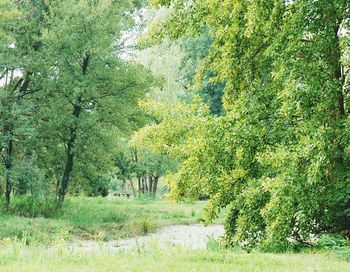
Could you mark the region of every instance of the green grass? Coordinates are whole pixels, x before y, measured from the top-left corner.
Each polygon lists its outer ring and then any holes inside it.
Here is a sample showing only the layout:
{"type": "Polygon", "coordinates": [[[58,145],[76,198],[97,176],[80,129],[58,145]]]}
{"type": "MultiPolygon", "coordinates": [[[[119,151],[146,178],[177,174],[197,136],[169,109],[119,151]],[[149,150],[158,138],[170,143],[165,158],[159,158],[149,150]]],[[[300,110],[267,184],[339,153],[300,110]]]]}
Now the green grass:
{"type": "MultiPolygon", "coordinates": [[[[203,221],[202,212],[206,202],[193,202],[177,203],[164,201],[136,200],[124,200],[80,197],[68,199],[61,209],[57,211],[49,218],[39,217],[31,218],[0,213],[0,271],[129,271],[160,271],[164,272],[173,271],[216,271],[337,271],[350,271],[350,263],[345,260],[349,253],[346,248],[334,254],[327,253],[272,254],[252,253],[248,254],[236,251],[223,250],[217,240],[209,239],[207,250],[191,250],[178,247],[161,248],[156,244],[148,248],[142,248],[134,251],[113,253],[103,246],[103,241],[146,234],[153,231],[158,227],[167,225],[199,223],[203,221]],[[71,244],[73,238],[90,239],[101,241],[101,249],[85,250],[71,244]]],[[[222,215],[216,223],[223,223],[222,215]]]]}
{"type": "Polygon", "coordinates": [[[80,250],[70,250],[64,246],[60,246],[48,249],[42,248],[30,248],[19,245],[12,244],[6,246],[4,245],[0,247],[0,271],[72,271],[131,271],[135,272],[140,271],[159,271],[163,272],[174,271],[174,272],[193,271],[217,272],[222,271],[267,271],[271,272],[276,271],[320,271],[335,272],[350,271],[350,263],[339,259],[330,254],[266,254],[254,253],[248,254],[229,251],[195,250],[187,250],[179,248],[160,248],[156,246],[147,250],[129,252],[125,253],[113,253],[102,249],[94,252],[88,252],[80,250]]]}
{"type": "Polygon", "coordinates": [[[68,199],[60,210],[56,211],[51,218],[38,217],[32,218],[7,214],[5,213],[0,214],[0,240],[8,238],[22,240],[27,244],[54,244],[59,241],[76,238],[106,241],[106,240],[115,239],[147,234],[153,231],[160,226],[178,224],[190,224],[203,221],[202,211],[206,202],[196,202],[180,203],[170,202],[162,200],[155,201],[145,200],[127,200],[79,197],[68,199]]]}

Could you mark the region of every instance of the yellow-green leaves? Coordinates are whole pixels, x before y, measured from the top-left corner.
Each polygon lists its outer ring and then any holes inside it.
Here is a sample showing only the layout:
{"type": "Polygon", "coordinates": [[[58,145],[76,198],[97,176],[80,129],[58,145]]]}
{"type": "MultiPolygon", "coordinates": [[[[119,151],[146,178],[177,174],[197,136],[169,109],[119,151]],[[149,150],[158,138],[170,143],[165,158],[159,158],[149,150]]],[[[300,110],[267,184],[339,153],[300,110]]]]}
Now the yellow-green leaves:
{"type": "MultiPolygon", "coordinates": [[[[226,115],[206,121],[205,131],[200,131],[199,143],[192,141],[197,147],[184,144],[186,159],[176,177],[179,186],[183,188],[182,195],[186,194],[186,185],[204,192],[213,199],[209,213],[211,217],[222,207],[229,205],[230,209],[227,223],[228,237],[247,247],[258,245],[270,250],[283,250],[304,242],[309,242],[310,236],[326,230],[338,231],[348,229],[350,225],[348,214],[350,185],[349,121],[349,40],[350,2],[341,0],[305,0],[291,1],[271,0],[175,1],[156,1],[157,5],[172,6],[170,14],[153,29],[152,36],[177,38],[184,35],[193,35],[206,31],[214,38],[209,51],[198,70],[195,83],[197,89],[209,83],[225,85],[223,99],[226,115]]],[[[183,128],[195,119],[179,119],[178,123],[170,118],[165,123],[172,124],[169,128],[183,128]]],[[[168,138],[170,150],[181,150],[182,142],[168,138]]],[[[185,130],[178,130],[177,139],[180,139],[185,130]]],[[[165,125],[160,122],[152,130],[165,125]]]]}

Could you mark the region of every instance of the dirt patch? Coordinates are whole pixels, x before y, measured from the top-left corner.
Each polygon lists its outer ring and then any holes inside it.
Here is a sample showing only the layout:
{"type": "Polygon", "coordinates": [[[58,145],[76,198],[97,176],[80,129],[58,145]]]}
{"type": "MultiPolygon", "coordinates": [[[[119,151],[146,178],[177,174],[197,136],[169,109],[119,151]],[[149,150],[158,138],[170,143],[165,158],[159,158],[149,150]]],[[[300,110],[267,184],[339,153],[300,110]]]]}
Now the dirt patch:
{"type": "Polygon", "coordinates": [[[69,245],[73,249],[79,249],[91,251],[102,249],[106,249],[109,251],[126,251],[138,248],[144,248],[156,244],[160,246],[180,246],[195,249],[205,249],[209,239],[217,239],[224,234],[224,227],[221,225],[213,225],[205,226],[198,224],[194,225],[178,225],[163,227],[154,233],[147,236],[141,236],[133,238],[109,241],[107,242],[102,242],[83,240],[77,241],[69,245]]]}

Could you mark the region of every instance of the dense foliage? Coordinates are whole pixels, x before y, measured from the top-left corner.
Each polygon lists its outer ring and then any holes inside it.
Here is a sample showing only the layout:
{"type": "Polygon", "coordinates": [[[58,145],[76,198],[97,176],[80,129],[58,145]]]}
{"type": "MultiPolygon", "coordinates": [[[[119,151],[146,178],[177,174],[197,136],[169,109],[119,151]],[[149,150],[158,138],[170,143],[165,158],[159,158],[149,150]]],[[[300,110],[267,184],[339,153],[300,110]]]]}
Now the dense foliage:
{"type": "Polygon", "coordinates": [[[135,12],[144,1],[126,0],[67,0],[61,1],[33,0],[0,0],[0,190],[5,196],[5,205],[8,212],[23,206],[22,212],[49,215],[64,200],[67,193],[84,193],[89,196],[108,195],[111,180],[115,180],[114,189],[120,185],[122,193],[155,197],[161,176],[167,175],[166,184],[171,187],[170,196],[176,199],[188,197],[211,199],[206,212],[209,219],[214,219],[223,208],[228,207],[226,222],[226,242],[248,248],[257,247],[275,251],[312,243],[314,237],[326,233],[340,233],[350,236],[350,132],[349,120],[350,52],[350,2],[346,0],[225,0],[221,1],[151,0],[150,5],[157,16],[149,18],[152,23],[144,40],[146,45],[158,44],[138,51],[128,49],[127,43],[135,43],[135,32],[142,32],[143,22],[138,16],[146,10],[135,12]],[[16,205],[10,206],[10,195],[30,195],[30,199],[20,197],[16,205]],[[130,140],[131,132],[137,131],[130,140]]]}
{"type": "Polygon", "coordinates": [[[208,211],[209,217],[214,217],[221,208],[228,206],[229,211],[226,223],[226,241],[246,247],[258,246],[270,250],[282,250],[294,246],[309,243],[312,236],[324,232],[342,232],[349,235],[350,223],[350,206],[349,99],[350,2],[343,0],[248,1],[238,0],[211,1],[153,0],[154,7],[167,6],[170,12],[154,24],[149,33],[149,40],[158,41],[165,37],[177,38],[201,35],[206,32],[213,38],[208,53],[197,70],[196,85],[212,83],[225,85],[223,102],[226,114],[219,116],[212,116],[205,105],[197,98],[192,104],[152,109],[159,122],[140,130],[135,136],[140,144],[151,147],[156,151],[173,155],[182,160],[179,171],[168,177],[174,187],[174,197],[209,195],[211,200],[208,211]]]}
{"type": "Polygon", "coordinates": [[[138,101],[153,84],[152,76],[143,67],[125,59],[123,55],[126,49],[123,43],[123,32],[133,25],[132,11],[139,6],[138,1],[104,1],[20,1],[0,0],[0,104],[0,118],[2,125],[0,137],[0,152],[1,156],[0,177],[4,177],[3,184],[8,206],[11,193],[38,195],[57,194],[60,201],[63,201],[67,192],[86,192],[90,195],[105,194],[110,172],[115,170],[113,159],[119,136],[130,133],[140,122],[140,111],[137,106],[138,101]]]}

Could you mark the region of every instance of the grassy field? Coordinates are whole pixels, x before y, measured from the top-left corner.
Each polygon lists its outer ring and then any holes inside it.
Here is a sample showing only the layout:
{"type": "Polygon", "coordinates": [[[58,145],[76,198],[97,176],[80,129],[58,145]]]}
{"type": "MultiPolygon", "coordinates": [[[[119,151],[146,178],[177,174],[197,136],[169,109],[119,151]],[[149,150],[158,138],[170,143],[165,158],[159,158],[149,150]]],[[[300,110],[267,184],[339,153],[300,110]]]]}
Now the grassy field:
{"type": "Polygon", "coordinates": [[[199,201],[195,202],[179,203],[163,201],[111,199],[79,197],[68,199],[62,208],[54,213],[51,218],[37,217],[31,218],[13,215],[4,213],[0,214],[0,240],[8,238],[13,239],[24,240],[28,244],[54,244],[63,240],[68,241],[74,238],[98,240],[104,241],[114,239],[143,235],[153,231],[158,227],[166,225],[181,224],[191,224],[203,221],[202,210],[206,203],[199,201]]]}
{"type": "MultiPolygon", "coordinates": [[[[176,246],[164,248],[156,244],[138,250],[126,252],[113,252],[104,246],[103,241],[146,234],[161,226],[177,224],[191,224],[203,221],[203,209],[206,202],[194,202],[178,203],[163,201],[106,199],[98,198],[81,198],[70,198],[60,210],[56,211],[51,218],[38,217],[32,218],[11,215],[4,213],[0,214],[0,271],[132,271],[204,271],[316,271],[350,271],[350,263],[335,255],[328,253],[273,254],[252,253],[248,254],[238,251],[223,250],[214,242],[209,243],[207,250],[193,250],[181,248],[176,246]],[[92,239],[101,241],[101,247],[93,250],[88,250],[72,246],[71,242],[76,238],[83,239],[92,239]]],[[[222,215],[216,223],[223,223],[222,215]]]]}
{"type": "Polygon", "coordinates": [[[113,253],[101,250],[97,252],[76,251],[67,249],[66,247],[44,248],[35,248],[25,249],[21,246],[12,244],[5,249],[0,250],[0,271],[72,271],[131,271],[136,272],[140,271],[165,272],[172,271],[176,272],[193,271],[213,272],[224,271],[238,271],[242,272],[247,271],[266,271],[270,272],[277,271],[293,271],[297,272],[310,271],[340,272],[345,271],[350,271],[350,263],[336,258],[332,255],[326,254],[264,254],[254,253],[248,254],[229,251],[195,250],[186,250],[178,248],[159,248],[156,246],[148,250],[130,252],[126,253],[113,253]]]}

